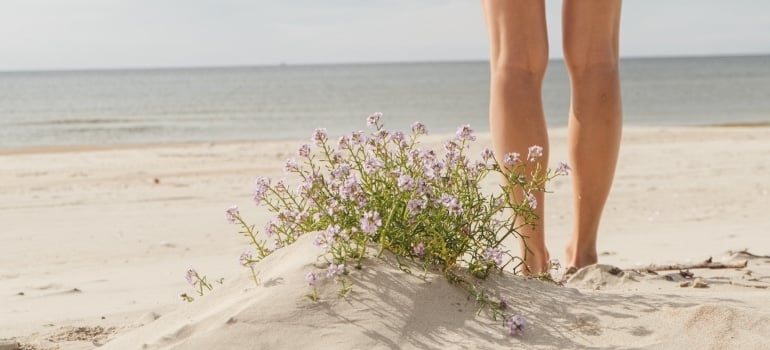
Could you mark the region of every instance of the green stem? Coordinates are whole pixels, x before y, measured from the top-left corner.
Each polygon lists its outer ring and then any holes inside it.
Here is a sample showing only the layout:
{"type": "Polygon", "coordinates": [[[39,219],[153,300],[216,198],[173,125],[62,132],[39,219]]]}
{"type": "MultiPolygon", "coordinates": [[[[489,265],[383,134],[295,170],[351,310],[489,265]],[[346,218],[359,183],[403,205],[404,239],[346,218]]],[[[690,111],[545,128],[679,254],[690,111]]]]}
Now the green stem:
{"type": "Polygon", "coordinates": [[[247,233],[252,242],[258,250],[261,257],[264,257],[268,255],[264,247],[257,241],[254,233],[252,227],[248,226],[245,222],[239,215],[238,215],[233,216],[238,220],[247,233]]]}
{"type": "MultiPolygon", "coordinates": [[[[393,215],[397,206],[392,206],[385,224],[385,225],[381,228],[386,229],[390,228],[390,224],[393,217],[393,215]]],[[[384,233],[380,233],[380,249],[377,255],[378,259],[379,258],[385,249],[385,240],[386,236],[384,233]]]]}
{"type": "Polygon", "coordinates": [[[257,286],[259,286],[259,281],[257,277],[256,273],[252,265],[248,266],[250,267],[251,273],[254,281],[257,286]]]}

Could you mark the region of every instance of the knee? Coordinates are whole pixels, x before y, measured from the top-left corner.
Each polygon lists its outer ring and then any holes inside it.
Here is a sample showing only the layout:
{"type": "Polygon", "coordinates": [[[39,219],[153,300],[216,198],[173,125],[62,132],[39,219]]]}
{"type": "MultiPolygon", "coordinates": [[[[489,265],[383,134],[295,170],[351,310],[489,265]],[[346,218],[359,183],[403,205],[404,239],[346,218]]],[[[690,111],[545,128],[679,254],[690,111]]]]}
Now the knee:
{"type": "Polygon", "coordinates": [[[542,60],[519,60],[500,57],[492,62],[490,67],[492,79],[501,82],[506,82],[532,84],[542,84],[545,75],[547,64],[547,58],[542,60]]]}
{"type": "Polygon", "coordinates": [[[584,54],[578,55],[569,53],[565,49],[565,63],[572,79],[578,82],[583,79],[590,79],[594,80],[599,79],[611,81],[617,79],[619,75],[618,59],[615,55],[609,54],[602,55],[600,54],[589,55],[584,54]]]}

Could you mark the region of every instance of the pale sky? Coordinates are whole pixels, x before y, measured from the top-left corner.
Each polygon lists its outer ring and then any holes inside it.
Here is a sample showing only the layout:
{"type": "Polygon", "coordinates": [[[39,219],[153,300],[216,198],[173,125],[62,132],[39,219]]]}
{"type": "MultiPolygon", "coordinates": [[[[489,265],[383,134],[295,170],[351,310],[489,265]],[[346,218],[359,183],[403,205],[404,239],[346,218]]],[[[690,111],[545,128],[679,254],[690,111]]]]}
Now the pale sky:
{"type": "MultiPolygon", "coordinates": [[[[488,58],[488,44],[479,0],[0,0],[0,71],[51,69],[257,65],[366,62],[484,60],[488,58]]],[[[770,1],[758,0],[626,0],[623,5],[621,37],[621,57],[757,54],[770,54],[770,1]]],[[[560,13],[561,1],[546,0],[552,58],[561,57],[560,13]]]]}

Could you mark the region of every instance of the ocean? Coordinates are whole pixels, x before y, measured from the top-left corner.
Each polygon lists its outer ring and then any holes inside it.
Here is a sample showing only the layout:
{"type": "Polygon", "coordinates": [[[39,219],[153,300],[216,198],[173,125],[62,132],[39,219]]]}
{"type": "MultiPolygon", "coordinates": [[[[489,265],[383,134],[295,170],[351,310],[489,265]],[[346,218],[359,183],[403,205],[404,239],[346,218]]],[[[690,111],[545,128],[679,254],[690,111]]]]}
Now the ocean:
{"type": "MultiPolygon", "coordinates": [[[[387,129],[407,130],[413,121],[423,121],[432,133],[452,132],[460,124],[469,124],[477,131],[487,131],[489,69],[486,62],[466,62],[358,64],[208,68],[0,72],[0,148],[39,146],[167,143],[199,141],[258,140],[308,138],[316,127],[326,127],[332,135],[366,128],[365,117],[372,112],[381,111],[387,129]]],[[[736,56],[732,57],[644,58],[620,60],[625,125],[672,126],[770,122],[770,56],[736,56]]],[[[544,104],[549,126],[566,126],[569,101],[569,83],[563,61],[552,61],[549,65],[543,90],[544,104]]]]}

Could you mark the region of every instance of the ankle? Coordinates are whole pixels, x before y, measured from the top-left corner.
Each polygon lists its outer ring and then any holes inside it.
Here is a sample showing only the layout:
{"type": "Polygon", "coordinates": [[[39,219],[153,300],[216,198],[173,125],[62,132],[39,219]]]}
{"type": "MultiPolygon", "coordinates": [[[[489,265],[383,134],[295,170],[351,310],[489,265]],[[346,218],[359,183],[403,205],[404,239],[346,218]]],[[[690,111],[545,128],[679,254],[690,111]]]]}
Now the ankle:
{"type": "Polygon", "coordinates": [[[566,267],[570,267],[581,268],[590,265],[598,263],[598,255],[595,247],[579,247],[581,246],[576,247],[571,244],[566,247],[565,255],[566,259],[565,264],[566,267]]]}
{"type": "Polygon", "coordinates": [[[523,264],[518,270],[521,275],[537,275],[549,271],[550,267],[550,256],[548,250],[544,248],[535,250],[530,248],[530,250],[526,252],[523,251],[521,256],[523,264]]]}

